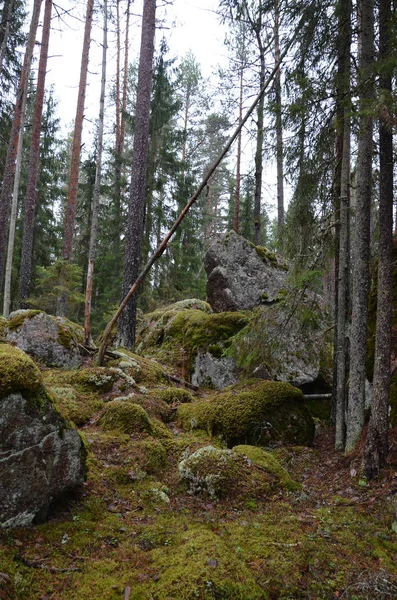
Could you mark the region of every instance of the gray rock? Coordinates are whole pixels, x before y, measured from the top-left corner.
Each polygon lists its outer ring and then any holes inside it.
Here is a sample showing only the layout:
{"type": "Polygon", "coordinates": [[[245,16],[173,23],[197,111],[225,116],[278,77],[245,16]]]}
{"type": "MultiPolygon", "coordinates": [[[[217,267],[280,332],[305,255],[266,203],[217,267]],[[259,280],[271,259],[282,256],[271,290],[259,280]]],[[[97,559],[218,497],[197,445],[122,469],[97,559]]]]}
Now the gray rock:
{"type": "Polygon", "coordinates": [[[194,370],[192,376],[192,384],[196,386],[211,387],[219,390],[238,382],[238,372],[235,359],[227,357],[217,358],[208,352],[204,353],[200,353],[196,356],[194,364],[194,370]]]}
{"type": "Polygon", "coordinates": [[[44,363],[48,366],[69,369],[78,368],[82,363],[82,357],[77,343],[84,343],[84,334],[82,328],[66,319],[53,317],[43,312],[31,311],[17,311],[11,315],[5,333],[5,339],[44,363]]]}
{"type": "Polygon", "coordinates": [[[256,247],[234,232],[229,232],[223,236],[218,238],[210,247],[205,255],[204,262],[208,278],[207,285],[207,299],[213,310],[217,312],[246,310],[262,304],[271,302],[276,299],[278,293],[285,285],[287,277],[287,267],[279,257],[263,248],[256,247]]]}
{"type": "Polygon", "coordinates": [[[39,399],[25,398],[19,391],[0,399],[0,526],[5,527],[25,526],[31,524],[37,516],[43,517],[52,501],[83,483],[85,471],[85,451],[80,437],[76,430],[70,427],[54,408],[51,402],[44,395],[39,399]]]}

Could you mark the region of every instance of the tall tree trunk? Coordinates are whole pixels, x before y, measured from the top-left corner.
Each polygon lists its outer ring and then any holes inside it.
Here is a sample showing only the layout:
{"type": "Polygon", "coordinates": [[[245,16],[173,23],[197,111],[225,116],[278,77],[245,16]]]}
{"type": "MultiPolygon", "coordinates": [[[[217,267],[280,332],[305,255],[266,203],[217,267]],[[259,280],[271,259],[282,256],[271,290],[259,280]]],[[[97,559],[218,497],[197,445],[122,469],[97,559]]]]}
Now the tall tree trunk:
{"type": "Polygon", "coordinates": [[[347,333],[350,293],[350,166],[350,129],[349,116],[351,108],[350,103],[351,69],[350,60],[352,33],[351,21],[352,13],[352,5],[351,0],[339,0],[336,10],[338,19],[338,57],[336,81],[336,156],[334,193],[335,203],[335,271],[335,339],[333,406],[334,419],[336,426],[335,448],[340,451],[344,451],[346,436],[346,424],[348,356],[349,347],[347,333]]]}
{"type": "MultiPolygon", "coordinates": [[[[130,201],[126,237],[126,244],[122,291],[122,297],[126,296],[133,282],[137,279],[139,272],[143,234],[145,197],[146,193],[146,178],[148,157],[150,122],[150,104],[152,85],[156,6],[156,0],[144,0],[137,92],[135,128],[130,193],[130,201]]],[[[137,303],[135,296],[122,315],[118,329],[118,344],[128,348],[133,348],[135,341],[136,315],[137,303]]]]}
{"type": "MultiPolygon", "coordinates": [[[[235,232],[238,233],[239,225],[240,200],[241,192],[241,165],[242,143],[242,131],[241,129],[238,136],[237,145],[237,155],[236,178],[235,196],[234,205],[234,216],[233,227],[235,232]]],[[[240,70],[239,111],[239,124],[241,124],[243,116],[243,82],[244,68],[242,63],[240,70]]]]}
{"type": "Polygon", "coordinates": [[[103,31],[102,73],[101,78],[100,106],[99,110],[98,129],[98,141],[95,179],[92,202],[92,211],[88,263],[86,287],[84,328],[85,342],[89,346],[91,334],[91,310],[93,283],[94,266],[96,247],[99,206],[101,179],[103,144],[105,99],[106,85],[107,51],[108,15],[107,0],[104,0],[103,10],[104,14],[103,31]]]}
{"type": "Polygon", "coordinates": [[[361,16],[361,54],[359,78],[360,94],[360,113],[358,143],[357,170],[357,196],[355,216],[355,229],[353,251],[352,319],[350,341],[350,366],[346,442],[345,452],[351,451],[359,440],[364,422],[365,398],[365,375],[369,277],[369,263],[370,221],[372,189],[373,120],[370,113],[374,92],[372,67],[374,63],[374,0],[362,0],[360,4],[361,16]]]}
{"type": "MultiPolygon", "coordinates": [[[[393,151],[392,116],[387,113],[381,115],[379,125],[380,185],[379,208],[379,228],[380,232],[377,295],[376,338],[372,404],[368,432],[364,448],[363,461],[364,471],[368,478],[376,477],[385,465],[388,452],[389,406],[390,386],[390,362],[392,342],[393,281],[392,277],[393,223],[393,151]]],[[[379,60],[390,61],[391,51],[391,0],[382,0],[379,5],[379,60]]],[[[380,92],[391,98],[392,86],[392,70],[383,65],[379,82],[380,92]]]]}
{"type": "Polygon", "coordinates": [[[277,68],[275,80],[275,94],[276,116],[276,141],[277,175],[277,218],[279,235],[284,224],[284,183],[283,160],[284,151],[283,150],[282,106],[281,93],[281,73],[279,65],[280,63],[280,50],[279,33],[280,25],[279,0],[275,0],[275,26],[274,30],[275,52],[275,61],[277,68]]]}
{"type": "MultiPolygon", "coordinates": [[[[82,54],[78,95],[72,147],[70,172],[67,203],[66,205],[64,227],[64,239],[62,253],[62,259],[71,263],[77,202],[78,184],[79,168],[81,149],[81,143],[83,124],[89,56],[94,0],[88,0],[87,4],[82,54]]],[[[66,311],[67,298],[65,294],[61,294],[58,298],[57,307],[57,316],[64,316],[66,311]]]]}
{"type": "Polygon", "coordinates": [[[15,5],[15,0],[5,0],[3,8],[2,17],[2,21],[0,25],[0,73],[1,73],[6,52],[8,39],[10,30],[10,26],[12,17],[12,13],[15,5]]]}
{"type": "Polygon", "coordinates": [[[30,294],[30,289],[32,272],[33,250],[33,246],[35,222],[36,194],[38,175],[40,152],[40,138],[44,100],[45,84],[51,23],[52,4],[52,0],[46,0],[44,16],[42,37],[36,93],[29,163],[28,180],[25,205],[24,228],[21,259],[19,293],[19,302],[20,308],[27,308],[26,301],[30,294]]]}
{"type": "Polygon", "coordinates": [[[119,148],[120,158],[122,162],[124,152],[126,125],[126,118],[125,120],[127,105],[128,79],[129,53],[129,36],[130,14],[130,8],[131,0],[127,0],[126,19],[124,58],[123,83],[122,90],[121,115],[120,116],[120,137],[119,148]]]}
{"type": "Polygon", "coordinates": [[[6,252],[8,224],[10,212],[17,153],[23,113],[23,103],[25,84],[29,77],[35,42],[42,0],[35,0],[33,10],[25,55],[18,88],[8,148],[0,199],[0,294],[2,290],[4,281],[4,271],[6,252]]]}
{"type": "Polygon", "coordinates": [[[350,127],[349,118],[345,113],[344,120],[344,133],[341,178],[341,189],[339,227],[340,234],[339,241],[338,300],[337,327],[336,368],[337,379],[336,400],[336,426],[335,449],[342,452],[345,448],[346,432],[346,422],[345,418],[347,394],[348,340],[347,330],[348,320],[349,290],[350,255],[349,230],[350,188],[350,127]]]}
{"type": "MultiPolygon", "coordinates": [[[[255,245],[259,245],[261,241],[261,208],[262,186],[263,160],[264,123],[264,96],[262,96],[257,108],[257,134],[255,160],[255,182],[254,205],[254,241],[255,245]]],[[[260,29],[257,33],[258,44],[260,49],[260,86],[262,89],[265,79],[265,59],[262,45],[260,37],[260,29]]]]}

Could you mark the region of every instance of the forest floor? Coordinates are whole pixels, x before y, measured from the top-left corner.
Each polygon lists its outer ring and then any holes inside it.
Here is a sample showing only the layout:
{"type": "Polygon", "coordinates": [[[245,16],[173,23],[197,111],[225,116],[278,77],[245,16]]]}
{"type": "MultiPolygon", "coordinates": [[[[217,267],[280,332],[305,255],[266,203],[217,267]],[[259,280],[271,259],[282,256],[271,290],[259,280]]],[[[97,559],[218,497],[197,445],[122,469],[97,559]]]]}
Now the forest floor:
{"type": "MultiPolygon", "coordinates": [[[[397,598],[397,516],[393,496],[397,491],[397,429],[390,432],[390,462],[378,481],[368,483],[360,477],[360,449],[348,457],[334,453],[332,428],[320,426],[313,448],[278,448],[273,451],[294,480],[302,484],[298,491],[279,490],[271,498],[232,498],[216,501],[187,494],[178,481],[177,456],[170,454],[166,466],[143,478],[128,465],[130,446],[140,438],[102,431],[94,418],[81,430],[89,448],[89,474],[81,496],[58,506],[47,523],[27,528],[0,531],[0,598],[31,600],[94,600],[231,599],[235,600],[278,599],[344,599],[352,600],[397,598]],[[15,597],[1,587],[1,577],[14,583],[15,597]]],[[[174,438],[188,436],[174,423],[171,427],[174,438]]],[[[201,436],[200,445],[207,440],[201,436]]],[[[196,443],[192,436],[191,447],[196,443]]]]}

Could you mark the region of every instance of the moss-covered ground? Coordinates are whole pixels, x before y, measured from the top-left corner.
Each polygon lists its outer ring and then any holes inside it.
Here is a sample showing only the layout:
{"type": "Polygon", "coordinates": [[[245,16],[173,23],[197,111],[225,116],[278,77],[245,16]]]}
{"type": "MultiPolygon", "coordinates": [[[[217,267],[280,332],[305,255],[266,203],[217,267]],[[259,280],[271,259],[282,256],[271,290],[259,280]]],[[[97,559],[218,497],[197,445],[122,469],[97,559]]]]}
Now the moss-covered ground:
{"type": "MultiPolygon", "coordinates": [[[[355,600],[397,597],[397,525],[392,498],[397,489],[397,456],[392,454],[389,465],[380,480],[369,484],[360,478],[359,454],[345,457],[333,453],[332,429],[324,427],[318,433],[313,447],[278,447],[271,450],[271,457],[244,445],[237,450],[256,464],[258,469],[278,469],[286,485],[271,488],[271,493],[247,495],[231,492],[214,501],[209,495],[190,495],[178,477],[178,460],[207,445],[223,446],[204,431],[185,431],[177,421],[161,422],[155,410],[156,393],[170,386],[158,381],[143,381],[144,390],[137,387],[125,390],[127,404],[144,405],[150,428],[103,428],[100,420],[116,393],[88,390],[53,370],[42,373],[48,386],[71,389],[82,404],[86,393],[96,403],[90,420],[80,429],[88,448],[89,475],[81,495],[55,507],[49,522],[35,527],[0,531],[0,573],[9,578],[15,590],[8,592],[7,600],[171,600],[216,599],[247,600],[298,599],[321,600],[341,598],[355,600]]],[[[397,430],[391,430],[391,447],[397,448],[397,430]]]]}

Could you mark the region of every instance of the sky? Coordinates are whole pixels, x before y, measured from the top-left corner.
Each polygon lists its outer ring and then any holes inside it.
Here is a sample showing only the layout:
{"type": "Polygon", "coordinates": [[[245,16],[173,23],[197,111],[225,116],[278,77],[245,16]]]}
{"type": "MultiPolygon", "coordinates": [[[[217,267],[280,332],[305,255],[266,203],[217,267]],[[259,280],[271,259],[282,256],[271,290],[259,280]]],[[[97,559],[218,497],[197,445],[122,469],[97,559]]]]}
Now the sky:
{"type": "MultiPolygon", "coordinates": [[[[164,35],[168,42],[171,57],[180,57],[192,50],[201,66],[203,75],[208,78],[218,63],[224,63],[226,59],[223,46],[225,27],[221,25],[215,12],[216,0],[173,0],[172,5],[162,8],[160,0],[157,15],[161,22],[156,34],[156,44],[164,35]]],[[[59,113],[64,123],[68,125],[73,121],[75,113],[81,56],[85,6],[81,3],[72,10],[72,16],[67,15],[61,19],[54,18],[50,44],[50,57],[47,83],[54,83],[55,94],[59,102],[59,113]]],[[[101,48],[102,32],[96,16],[93,32],[93,39],[91,45],[86,110],[87,119],[95,119],[98,111],[101,61],[102,52],[101,48]]],[[[132,23],[130,39],[130,63],[138,57],[140,38],[140,20],[143,0],[136,0],[132,5],[132,23]]],[[[107,91],[111,88],[111,79],[115,71],[115,55],[114,32],[109,30],[109,58],[107,91]]],[[[62,0],[62,9],[68,9],[73,5],[69,0],[62,0]]]]}

